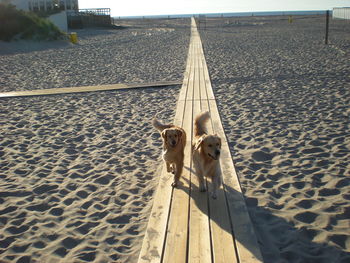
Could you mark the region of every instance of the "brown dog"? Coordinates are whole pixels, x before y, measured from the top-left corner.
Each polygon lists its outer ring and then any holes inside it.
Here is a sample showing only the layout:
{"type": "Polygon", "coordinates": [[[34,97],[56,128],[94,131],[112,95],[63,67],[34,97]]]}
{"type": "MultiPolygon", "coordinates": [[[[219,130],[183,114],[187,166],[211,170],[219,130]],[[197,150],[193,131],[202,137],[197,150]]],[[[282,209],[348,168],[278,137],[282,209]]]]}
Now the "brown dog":
{"type": "Polygon", "coordinates": [[[173,187],[176,187],[178,183],[183,169],[184,161],[184,150],[186,142],[186,135],[185,131],[181,128],[171,124],[166,125],[159,122],[155,117],[152,122],[153,126],[160,132],[163,142],[163,150],[162,157],[166,164],[167,172],[170,172],[174,174],[174,181],[172,184],[173,187]]]}
{"type": "Polygon", "coordinates": [[[195,141],[193,145],[193,162],[195,170],[199,180],[199,188],[201,192],[207,191],[206,189],[204,177],[210,177],[213,183],[213,187],[212,198],[216,199],[217,195],[216,192],[218,188],[221,184],[221,179],[219,161],[220,154],[221,148],[221,140],[219,136],[215,135],[210,135],[206,134],[204,126],[210,117],[209,112],[205,112],[200,114],[196,117],[194,125],[195,125],[194,136],[195,134],[195,141]]]}

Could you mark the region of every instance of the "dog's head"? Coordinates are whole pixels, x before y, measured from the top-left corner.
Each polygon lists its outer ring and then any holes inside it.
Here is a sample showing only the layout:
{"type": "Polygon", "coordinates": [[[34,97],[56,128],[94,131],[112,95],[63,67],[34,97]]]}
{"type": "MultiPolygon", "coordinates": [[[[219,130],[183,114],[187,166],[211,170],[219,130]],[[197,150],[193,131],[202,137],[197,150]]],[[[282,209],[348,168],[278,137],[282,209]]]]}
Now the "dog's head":
{"type": "Polygon", "coordinates": [[[214,160],[218,160],[220,156],[221,150],[221,139],[219,136],[215,135],[203,135],[203,136],[199,138],[199,139],[195,145],[195,150],[197,150],[200,148],[205,156],[210,158],[214,160]]]}
{"type": "Polygon", "coordinates": [[[174,128],[167,128],[169,129],[164,129],[161,134],[162,137],[165,143],[169,146],[173,148],[175,148],[178,144],[180,141],[182,136],[182,132],[180,129],[174,128]]]}

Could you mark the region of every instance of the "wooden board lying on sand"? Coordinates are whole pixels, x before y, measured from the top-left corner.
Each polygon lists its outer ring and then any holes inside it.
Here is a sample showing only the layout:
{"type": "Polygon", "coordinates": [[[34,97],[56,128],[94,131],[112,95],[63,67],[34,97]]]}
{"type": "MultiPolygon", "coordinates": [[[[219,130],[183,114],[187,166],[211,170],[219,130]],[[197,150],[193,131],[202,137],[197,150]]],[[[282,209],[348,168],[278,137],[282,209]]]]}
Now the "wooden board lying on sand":
{"type": "Polygon", "coordinates": [[[36,96],[49,95],[76,93],[92,92],[101,91],[113,90],[128,89],[142,88],[151,87],[159,87],[164,86],[181,85],[183,82],[175,81],[162,81],[164,82],[140,83],[120,84],[102,85],[92,86],[72,87],[62,88],[42,89],[36,90],[20,91],[8,92],[0,93],[0,98],[11,97],[36,96]]]}

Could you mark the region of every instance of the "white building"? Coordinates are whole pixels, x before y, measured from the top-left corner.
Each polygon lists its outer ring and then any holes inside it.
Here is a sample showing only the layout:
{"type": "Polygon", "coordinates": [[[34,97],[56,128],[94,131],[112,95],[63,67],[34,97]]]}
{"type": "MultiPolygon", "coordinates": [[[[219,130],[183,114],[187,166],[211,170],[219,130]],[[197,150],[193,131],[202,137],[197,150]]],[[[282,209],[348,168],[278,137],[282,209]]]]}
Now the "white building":
{"type": "Polygon", "coordinates": [[[332,14],[333,18],[343,19],[347,19],[350,20],[350,7],[344,7],[342,8],[333,8],[333,10],[332,14]]]}
{"type": "Polygon", "coordinates": [[[11,0],[11,3],[17,7],[19,9],[21,9],[27,11],[48,11],[56,9],[57,10],[78,10],[78,0],[11,0]]]}
{"type": "Polygon", "coordinates": [[[55,10],[54,14],[51,15],[47,18],[58,27],[61,31],[67,32],[68,30],[67,10],[78,10],[78,0],[10,0],[11,4],[15,5],[17,9],[20,9],[26,11],[35,11],[33,12],[41,11],[46,11],[51,12],[49,11],[55,10]]]}

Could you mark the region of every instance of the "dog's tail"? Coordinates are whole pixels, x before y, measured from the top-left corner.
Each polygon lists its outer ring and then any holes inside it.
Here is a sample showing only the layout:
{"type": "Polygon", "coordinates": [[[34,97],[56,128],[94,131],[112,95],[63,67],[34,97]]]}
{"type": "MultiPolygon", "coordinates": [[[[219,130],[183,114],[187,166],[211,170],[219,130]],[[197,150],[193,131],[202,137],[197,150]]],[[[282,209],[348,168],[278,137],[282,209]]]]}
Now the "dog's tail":
{"type": "Polygon", "coordinates": [[[161,133],[164,129],[171,128],[175,125],[169,124],[163,124],[158,120],[157,120],[156,116],[155,116],[152,121],[152,125],[161,133]]]}
{"type": "Polygon", "coordinates": [[[207,133],[206,132],[205,127],[204,127],[206,122],[209,120],[210,116],[209,112],[207,111],[197,115],[197,117],[195,119],[195,127],[194,132],[195,136],[200,136],[207,133]]]}

